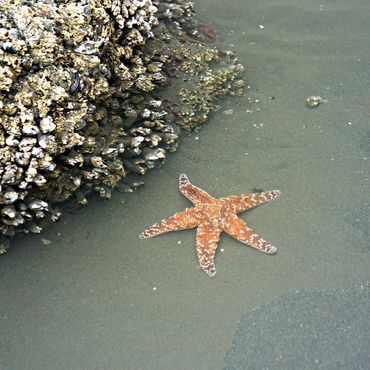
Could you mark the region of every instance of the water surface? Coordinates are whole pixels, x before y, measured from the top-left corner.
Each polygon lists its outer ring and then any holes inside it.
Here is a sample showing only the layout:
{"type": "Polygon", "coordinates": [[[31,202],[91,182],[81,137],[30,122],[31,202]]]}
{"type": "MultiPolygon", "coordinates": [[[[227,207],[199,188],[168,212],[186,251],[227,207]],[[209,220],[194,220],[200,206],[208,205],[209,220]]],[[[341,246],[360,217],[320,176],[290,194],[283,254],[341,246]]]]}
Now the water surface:
{"type": "MultiPolygon", "coordinates": [[[[310,292],[341,289],[350,291],[370,279],[369,198],[370,133],[369,128],[369,6],[367,1],[310,1],[204,0],[195,2],[199,15],[218,31],[224,47],[236,51],[245,67],[248,86],[243,97],[226,99],[199,134],[183,137],[178,151],[169,157],[164,167],[146,175],[146,185],[132,195],[114,194],[112,201],[92,203],[84,213],[66,216],[44,234],[18,239],[7,255],[1,257],[0,369],[205,369],[219,370],[227,366],[223,359],[231,347],[240,319],[260,305],[281,302],[275,300],[298,291],[310,292]],[[139,233],[153,223],[190,205],[177,189],[178,175],[182,172],[188,173],[191,181],[216,196],[245,193],[257,188],[282,190],[281,198],[241,215],[249,225],[279,249],[275,256],[267,256],[224,235],[216,260],[217,276],[211,279],[199,270],[195,254],[195,230],[179,232],[144,241],[138,239],[139,233]],[[314,110],[305,107],[305,99],[311,95],[319,95],[327,101],[314,110]],[[42,245],[41,238],[52,240],[51,246],[42,245]]],[[[310,353],[311,347],[304,347],[302,353],[310,353]]],[[[282,314],[279,324],[283,327],[285,318],[282,314]]],[[[332,314],[339,319],[341,314],[339,310],[332,314]]]]}

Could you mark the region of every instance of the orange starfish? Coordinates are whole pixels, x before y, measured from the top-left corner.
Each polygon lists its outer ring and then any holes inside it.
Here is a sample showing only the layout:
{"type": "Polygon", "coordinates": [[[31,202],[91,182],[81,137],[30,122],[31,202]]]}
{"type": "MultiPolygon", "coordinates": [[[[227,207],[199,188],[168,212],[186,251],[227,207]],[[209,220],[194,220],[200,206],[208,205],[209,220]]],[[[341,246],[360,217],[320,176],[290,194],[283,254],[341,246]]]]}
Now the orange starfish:
{"type": "Polygon", "coordinates": [[[155,224],[140,234],[140,239],[147,239],[168,232],[193,228],[197,227],[196,242],[197,246],[196,250],[200,266],[209,276],[214,276],[216,272],[214,261],[215,254],[222,230],[239,241],[268,254],[275,254],[277,249],[251,230],[237,214],[266,202],[274,199],[279,196],[280,191],[276,190],[258,193],[244,194],[237,196],[230,196],[218,199],[211,196],[203,190],[191,184],[186,174],[180,174],[179,181],[179,188],[183,195],[193,202],[195,206],[184,210],[155,224]]]}

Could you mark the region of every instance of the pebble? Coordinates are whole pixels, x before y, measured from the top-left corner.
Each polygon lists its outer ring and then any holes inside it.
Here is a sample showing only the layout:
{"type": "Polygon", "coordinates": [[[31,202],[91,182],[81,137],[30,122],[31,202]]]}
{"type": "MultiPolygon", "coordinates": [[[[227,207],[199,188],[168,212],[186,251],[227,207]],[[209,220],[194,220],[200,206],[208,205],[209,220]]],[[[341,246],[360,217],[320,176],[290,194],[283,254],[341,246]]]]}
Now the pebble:
{"type": "Polygon", "coordinates": [[[232,115],[233,113],[233,109],[228,109],[224,111],[223,110],[223,114],[228,115],[232,115]]]}

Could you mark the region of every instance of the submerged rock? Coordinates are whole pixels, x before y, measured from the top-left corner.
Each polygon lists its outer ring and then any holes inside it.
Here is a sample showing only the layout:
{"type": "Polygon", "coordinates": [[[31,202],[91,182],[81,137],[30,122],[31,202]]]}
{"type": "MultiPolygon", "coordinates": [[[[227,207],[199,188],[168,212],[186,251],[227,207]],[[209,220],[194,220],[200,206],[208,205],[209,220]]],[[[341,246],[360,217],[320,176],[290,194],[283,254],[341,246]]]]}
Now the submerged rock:
{"type": "Polygon", "coordinates": [[[111,190],[117,186],[135,189],[132,174],[144,175],[148,169],[164,162],[167,152],[176,150],[180,128],[191,129],[204,123],[212,110],[216,109],[215,100],[227,94],[239,94],[244,83],[241,77],[243,69],[233,54],[204,44],[211,33],[210,28],[196,20],[192,3],[184,1],[118,0],[41,0],[30,3],[24,0],[5,0],[0,3],[0,226],[2,253],[8,248],[8,239],[17,233],[40,232],[42,219],[57,220],[61,214],[56,208],[57,204],[71,198],[80,204],[87,204],[89,194],[94,192],[105,198],[110,198],[111,190]]]}

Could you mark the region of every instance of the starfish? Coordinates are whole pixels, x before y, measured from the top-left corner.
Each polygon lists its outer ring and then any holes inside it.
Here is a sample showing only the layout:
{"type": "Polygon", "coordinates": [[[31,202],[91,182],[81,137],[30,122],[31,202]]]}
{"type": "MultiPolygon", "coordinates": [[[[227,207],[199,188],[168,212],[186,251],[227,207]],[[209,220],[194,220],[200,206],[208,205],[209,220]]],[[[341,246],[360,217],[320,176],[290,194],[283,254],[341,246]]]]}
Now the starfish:
{"type": "Polygon", "coordinates": [[[196,249],[200,267],[210,276],[214,276],[216,272],[214,260],[219,239],[222,231],[224,231],[239,241],[268,254],[275,254],[277,249],[251,230],[242,219],[237,216],[238,213],[242,212],[274,199],[279,196],[280,191],[276,190],[257,193],[245,194],[220,198],[214,198],[206,192],[198,187],[191,184],[186,174],[180,174],[179,179],[179,188],[182,194],[192,202],[194,206],[165,219],[155,224],[140,234],[140,239],[147,239],[168,232],[189,229],[197,227],[196,244],[196,249]]]}

